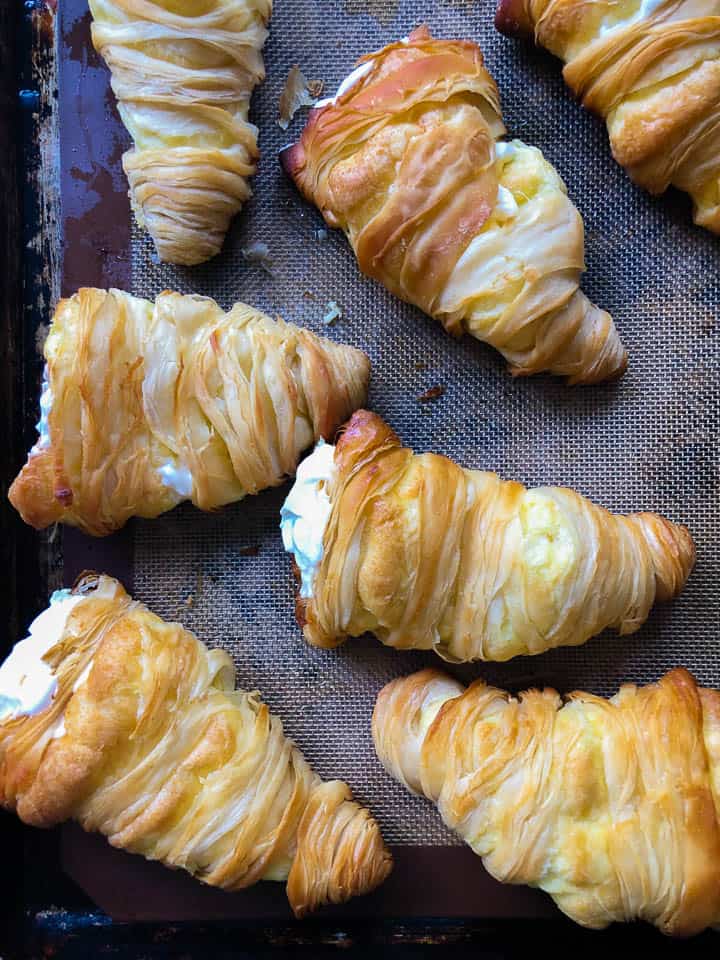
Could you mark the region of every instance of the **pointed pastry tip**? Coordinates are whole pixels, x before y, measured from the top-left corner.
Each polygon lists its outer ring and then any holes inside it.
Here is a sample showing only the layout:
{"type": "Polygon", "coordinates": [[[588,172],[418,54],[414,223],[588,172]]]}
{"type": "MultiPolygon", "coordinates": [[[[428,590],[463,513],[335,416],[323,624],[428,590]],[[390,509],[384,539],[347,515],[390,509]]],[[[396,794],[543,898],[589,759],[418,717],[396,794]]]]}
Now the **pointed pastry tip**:
{"type": "Polygon", "coordinates": [[[496,11],[495,20],[495,26],[498,31],[506,36],[515,38],[532,35],[533,25],[528,16],[525,3],[521,0],[499,0],[496,11]]]}
{"type": "Polygon", "coordinates": [[[300,141],[286,145],[278,152],[278,159],[281,167],[287,176],[293,179],[304,164],[304,150],[300,141]]]}

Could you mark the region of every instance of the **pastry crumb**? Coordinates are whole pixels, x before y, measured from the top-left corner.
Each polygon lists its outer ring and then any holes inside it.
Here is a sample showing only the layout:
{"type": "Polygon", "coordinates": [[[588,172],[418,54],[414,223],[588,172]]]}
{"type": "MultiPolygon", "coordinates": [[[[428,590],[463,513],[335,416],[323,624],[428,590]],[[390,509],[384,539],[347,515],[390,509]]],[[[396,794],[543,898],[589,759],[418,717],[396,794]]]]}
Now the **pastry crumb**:
{"type": "Polygon", "coordinates": [[[273,276],[273,263],[268,245],[263,242],[255,242],[241,249],[242,256],[249,263],[259,266],[269,274],[273,276]]]}
{"type": "Polygon", "coordinates": [[[284,131],[288,128],[297,111],[304,107],[312,107],[322,92],[323,84],[322,80],[307,80],[304,76],[298,65],[293,65],[290,70],[284,88],[280,97],[279,106],[278,124],[284,131]]]}
{"type": "Polygon", "coordinates": [[[342,310],[334,300],[327,303],[326,312],[322,319],[323,325],[331,325],[342,318],[343,314],[342,310]]]}
{"type": "Polygon", "coordinates": [[[428,389],[416,399],[421,403],[427,403],[435,400],[439,398],[444,394],[446,389],[444,385],[437,385],[428,389]]]}
{"type": "Polygon", "coordinates": [[[312,79],[307,81],[307,87],[310,94],[316,99],[320,98],[324,90],[325,85],[323,79],[312,79]]]}
{"type": "Polygon", "coordinates": [[[247,547],[246,547],[239,550],[239,555],[243,557],[252,557],[257,556],[260,552],[260,545],[252,545],[247,547]]]}

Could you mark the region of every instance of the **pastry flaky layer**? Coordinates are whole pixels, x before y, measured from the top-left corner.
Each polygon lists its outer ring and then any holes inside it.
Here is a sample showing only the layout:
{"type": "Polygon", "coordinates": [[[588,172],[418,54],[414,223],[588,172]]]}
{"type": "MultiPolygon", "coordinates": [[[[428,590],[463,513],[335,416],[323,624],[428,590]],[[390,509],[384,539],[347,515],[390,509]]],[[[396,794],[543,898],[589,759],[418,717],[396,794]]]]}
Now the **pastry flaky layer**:
{"type": "Polygon", "coordinates": [[[219,252],[231,219],[251,194],[247,179],[255,173],[257,157],[257,128],[247,120],[252,89],[264,78],[262,51],[272,6],[269,0],[90,0],[93,45],[108,64],[120,114],[135,144],[123,157],[123,165],[130,184],[130,197],[138,222],[151,234],[161,260],[188,265],[201,263],[219,252]]]}
{"type": "Polygon", "coordinates": [[[493,473],[465,469],[436,454],[414,455],[378,416],[361,410],[352,416],[335,449],[335,475],[325,488],[332,507],[323,537],[323,551],[309,599],[298,599],[298,617],[308,641],[327,648],[370,630],[385,644],[398,648],[432,649],[449,661],[504,660],[520,655],[535,655],[555,647],[581,644],[610,626],[625,635],[640,629],[656,599],[669,599],[680,592],[693,566],[695,551],[688,529],[649,512],[618,517],[568,489],[557,487],[526,488],[520,483],[503,481],[493,473]]]}
{"type": "Polygon", "coordinates": [[[211,650],[178,623],[167,623],[130,598],[114,579],[93,574],[83,576],[72,592],[83,599],[72,607],[61,635],[44,656],[58,682],[52,703],[35,715],[22,715],[0,722],[0,801],[28,824],[45,828],[72,817],[88,831],[101,831],[114,846],[185,870],[206,883],[237,891],[263,879],[286,881],[289,901],[298,917],[326,903],[338,903],[371,890],[386,878],[392,861],[372,815],[353,800],[345,782],[320,780],[257,694],[236,690],[233,663],[225,651],[211,650]]]}
{"type": "Polygon", "coordinates": [[[554,690],[529,690],[516,698],[479,680],[467,688],[436,670],[424,670],[389,684],[379,694],[373,717],[373,733],[377,754],[390,773],[407,787],[435,802],[445,822],[470,845],[496,880],[538,886],[551,895],[560,909],[577,922],[598,929],[616,921],[645,919],[671,935],[691,935],[720,922],[720,693],[699,687],[687,671],[678,668],[650,686],[625,685],[610,700],[576,691],[563,702],[554,690]]]}
{"type": "Polygon", "coordinates": [[[519,141],[500,142],[505,133],[497,88],[475,42],[434,40],[423,27],[404,40],[367,57],[354,83],[333,101],[312,111],[300,141],[282,153],[282,163],[306,198],[318,206],[329,225],[344,229],[363,271],[383,283],[390,291],[436,318],[454,335],[466,332],[502,351],[515,375],[549,371],[576,383],[593,383],[622,374],[628,359],[610,315],[593,305],[578,288],[584,265],[584,232],[582,220],[558,174],[538,150],[519,141]]]}
{"type": "Polygon", "coordinates": [[[564,0],[499,0],[496,24],[504,34],[530,36],[565,62],[564,77],[584,105],[606,118],[613,155],[639,185],[657,195],[673,185],[692,195],[695,222],[720,234],[720,3],[716,0],[564,0]]]}
{"type": "Polygon", "coordinates": [[[301,452],[321,437],[331,438],[338,426],[365,401],[370,363],[362,352],[334,343],[239,303],[226,313],[211,299],[164,292],[153,303],[116,290],[83,289],[58,305],[45,347],[51,401],[48,439],[35,446],[10,490],[10,499],[26,521],[39,529],[59,520],[102,536],[122,526],[131,516],[154,517],[188,498],[207,511],[280,483],[295,470],[301,452]]]}

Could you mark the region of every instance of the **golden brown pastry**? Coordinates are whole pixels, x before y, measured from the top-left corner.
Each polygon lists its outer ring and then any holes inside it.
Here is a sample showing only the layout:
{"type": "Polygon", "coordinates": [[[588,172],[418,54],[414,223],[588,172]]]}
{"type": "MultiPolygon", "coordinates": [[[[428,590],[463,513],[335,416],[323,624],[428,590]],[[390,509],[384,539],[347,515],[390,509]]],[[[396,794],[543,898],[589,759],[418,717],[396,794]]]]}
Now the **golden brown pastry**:
{"type": "Polygon", "coordinates": [[[584,265],[584,232],[582,220],[558,174],[537,149],[516,140],[506,143],[497,88],[474,42],[434,40],[423,27],[404,40],[368,56],[341,87],[338,96],[313,110],[299,142],[282,153],[282,164],[307,199],[317,205],[329,225],[345,231],[363,272],[383,283],[392,293],[438,319],[452,335],[468,333],[501,351],[515,375],[548,371],[568,378],[569,383],[593,383],[621,375],[628,359],[610,315],[593,305],[578,288],[584,265]]]}
{"type": "Polygon", "coordinates": [[[694,201],[694,222],[720,233],[720,3],[716,0],[560,0],[499,0],[496,25],[504,34],[530,36],[566,63],[563,73],[568,84],[584,105],[606,119],[613,155],[636,183],[656,195],[673,185],[689,193],[694,201]]]}
{"type": "Polygon", "coordinates": [[[576,691],[563,702],[555,690],[530,690],[515,698],[478,680],[467,688],[436,670],[425,670],[388,684],[379,694],[373,717],[373,735],[378,756],[394,778],[436,803],[444,821],[474,849],[491,875],[500,881],[533,885],[549,893],[563,912],[583,926],[602,929],[614,921],[645,919],[669,935],[691,935],[720,922],[720,692],[699,688],[689,672],[678,668],[648,687],[625,684],[611,700],[576,691]]]}
{"type": "Polygon", "coordinates": [[[164,292],[153,303],[120,291],[86,288],[58,305],[45,346],[47,369],[41,404],[40,438],[10,489],[9,498],[27,522],[39,529],[61,520],[99,537],[121,527],[131,516],[154,517],[189,498],[202,510],[211,510],[278,483],[294,471],[301,453],[320,437],[330,437],[347,416],[365,401],[369,369],[368,358],[360,351],[334,343],[238,303],[227,314],[212,299],[164,292]]]}
{"type": "Polygon", "coordinates": [[[506,660],[519,655],[534,655],[559,646],[580,645],[609,626],[624,635],[640,629],[655,600],[666,600],[680,593],[694,564],[694,544],[687,529],[652,513],[615,516],[569,489],[556,487],[527,488],[488,472],[467,470],[436,454],[414,455],[378,416],[361,410],[353,415],[335,447],[323,444],[298,467],[296,482],[281,512],[285,549],[293,553],[301,585],[296,610],[307,641],[326,648],[370,630],[389,647],[433,650],[448,661],[506,660]]]}
{"type": "Polygon", "coordinates": [[[348,785],[339,781],[322,782],[284,732],[281,723],[259,699],[259,694],[235,690],[234,665],[226,652],[208,648],[178,623],[167,623],[130,598],[115,579],[91,573],[83,576],[73,591],[61,591],[0,669],[0,802],[31,826],[48,827],[73,817],[85,830],[102,832],[113,846],[184,869],[203,882],[229,890],[240,890],[262,880],[287,881],[288,899],[298,917],[326,903],[339,903],[377,887],[391,871],[391,857],[369,812],[352,800],[348,785]]]}
{"type": "Polygon", "coordinates": [[[161,260],[188,265],[201,263],[219,252],[231,220],[251,194],[247,179],[255,173],[258,156],[256,127],[247,120],[252,89],[265,78],[261,52],[272,7],[270,0],[90,0],[93,45],[108,64],[121,118],[134,140],[134,148],[123,155],[123,166],[129,179],[131,202],[139,224],[151,234],[161,260]]]}

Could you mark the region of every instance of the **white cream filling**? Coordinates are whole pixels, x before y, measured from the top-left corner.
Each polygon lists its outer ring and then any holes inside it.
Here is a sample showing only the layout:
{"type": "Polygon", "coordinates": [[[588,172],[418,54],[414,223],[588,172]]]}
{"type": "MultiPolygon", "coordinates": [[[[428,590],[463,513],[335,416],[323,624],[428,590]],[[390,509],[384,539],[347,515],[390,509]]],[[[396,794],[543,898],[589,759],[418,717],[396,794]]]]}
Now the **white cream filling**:
{"type": "Polygon", "coordinates": [[[499,159],[510,159],[517,153],[517,147],[513,142],[505,141],[495,141],[495,156],[499,159]]]}
{"type": "Polygon", "coordinates": [[[171,488],[183,499],[191,497],[193,490],[193,483],[191,473],[187,466],[168,460],[158,468],[158,472],[164,485],[171,488]]]}
{"type": "Polygon", "coordinates": [[[314,576],[323,556],[323,538],[332,508],[326,486],[333,480],[336,470],[334,462],[335,447],[321,440],[313,452],[298,467],[295,482],[281,510],[281,528],[283,543],[286,551],[293,554],[301,575],[300,597],[312,598],[314,576]]]}
{"type": "Polygon", "coordinates": [[[495,205],[494,212],[501,213],[507,217],[513,216],[518,211],[519,207],[511,191],[499,184],[498,189],[497,200],[495,205]]]}
{"type": "Polygon", "coordinates": [[[40,418],[36,426],[38,434],[38,439],[30,451],[30,456],[39,453],[50,446],[49,425],[49,414],[52,406],[53,396],[48,377],[48,368],[46,363],[44,368],[40,400],[40,418]]]}
{"type": "Polygon", "coordinates": [[[0,668],[0,722],[22,716],[33,716],[43,711],[51,702],[57,690],[57,682],[52,669],[43,657],[60,640],[69,614],[82,597],[72,595],[68,589],[54,592],[50,600],[50,606],[37,617],[30,626],[28,637],[17,643],[0,668]]]}

